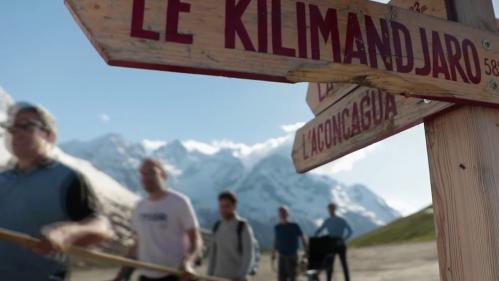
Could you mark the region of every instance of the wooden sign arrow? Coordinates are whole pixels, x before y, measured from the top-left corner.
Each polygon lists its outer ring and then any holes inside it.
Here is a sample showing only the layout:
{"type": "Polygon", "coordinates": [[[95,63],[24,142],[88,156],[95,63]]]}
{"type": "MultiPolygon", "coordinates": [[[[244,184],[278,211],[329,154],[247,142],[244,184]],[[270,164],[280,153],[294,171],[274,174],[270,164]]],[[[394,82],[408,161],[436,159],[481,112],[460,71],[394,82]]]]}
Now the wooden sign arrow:
{"type": "Polygon", "coordinates": [[[412,12],[404,9],[365,0],[311,0],[307,1],[295,0],[154,0],[65,0],[67,6],[104,59],[111,65],[236,77],[285,82],[347,82],[385,89],[394,93],[406,92],[419,97],[429,97],[452,101],[471,101],[480,103],[499,104],[499,39],[496,34],[473,29],[463,25],[412,12]]]}
{"type": "MultiPolygon", "coordinates": [[[[339,83],[333,83],[309,83],[306,100],[309,107],[314,114],[317,115],[342,98],[354,89],[358,87],[358,85],[339,83]]],[[[398,7],[410,10],[410,11],[433,16],[445,19],[448,17],[446,4],[444,0],[391,0],[388,4],[398,7]]]]}
{"type": "MultiPolygon", "coordinates": [[[[304,172],[353,152],[423,122],[424,119],[452,106],[449,102],[427,101],[412,97],[393,96],[377,89],[355,86],[349,84],[333,83],[309,83],[307,95],[307,103],[314,114],[318,117],[303,128],[297,134],[293,151],[293,158],[298,171],[304,172]],[[336,128],[334,146],[330,135],[326,138],[324,134],[326,126],[328,134],[333,127],[331,117],[335,118],[336,128]],[[343,114],[348,117],[352,115],[351,121],[344,121],[343,114]],[[373,112],[380,115],[374,121],[373,112]]],[[[440,18],[447,18],[445,2],[426,0],[419,1],[401,0],[392,0],[390,4],[421,13],[427,13],[440,18]]]]}
{"type": "Polygon", "coordinates": [[[339,158],[381,140],[421,123],[425,119],[454,105],[450,103],[432,101],[405,97],[401,95],[393,95],[378,89],[359,87],[341,99],[319,115],[313,120],[297,131],[294,144],[292,155],[296,170],[303,173],[339,158]]]}
{"type": "Polygon", "coordinates": [[[346,95],[355,89],[359,87],[358,85],[339,83],[309,83],[307,94],[306,101],[309,107],[315,115],[317,115],[338,101],[346,95]]]}

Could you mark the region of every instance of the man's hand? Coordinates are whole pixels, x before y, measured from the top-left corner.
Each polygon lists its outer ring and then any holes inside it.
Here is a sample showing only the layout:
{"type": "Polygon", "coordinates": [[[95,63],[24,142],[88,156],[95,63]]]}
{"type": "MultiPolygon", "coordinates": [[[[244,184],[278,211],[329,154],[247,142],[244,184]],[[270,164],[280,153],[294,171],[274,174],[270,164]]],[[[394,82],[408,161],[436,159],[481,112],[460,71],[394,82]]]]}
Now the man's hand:
{"type": "Polygon", "coordinates": [[[180,269],[183,273],[178,277],[180,277],[180,281],[190,281],[195,273],[195,271],[192,266],[192,263],[191,258],[185,258],[183,261],[181,266],[180,269]]]}
{"type": "Polygon", "coordinates": [[[59,252],[63,252],[67,251],[74,241],[70,238],[74,236],[73,233],[74,229],[70,223],[58,223],[48,226],[44,227],[42,230],[42,235],[44,236],[38,244],[32,250],[36,253],[43,256],[48,255],[59,252]]]}
{"type": "Polygon", "coordinates": [[[74,223],[57,223],[45,227],[42,229],[42,233],[46,239],[54,248],[58,252],[64,252],[68,250],[72,245],[77,237],[78,229],[74,223]]]}

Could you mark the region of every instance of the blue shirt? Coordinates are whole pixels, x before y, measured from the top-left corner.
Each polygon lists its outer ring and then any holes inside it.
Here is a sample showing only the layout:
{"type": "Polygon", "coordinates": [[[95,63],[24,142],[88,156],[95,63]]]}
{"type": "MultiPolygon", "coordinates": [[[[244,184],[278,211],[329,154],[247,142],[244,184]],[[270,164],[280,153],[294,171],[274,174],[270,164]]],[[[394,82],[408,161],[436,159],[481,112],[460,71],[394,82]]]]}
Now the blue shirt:
{"type": "MultiPolygon", "coordinates": [[[[39,167],[26,172],[18,171],[14,169],[0,173],[0,227],[30,235],[37,238],[41,238],[41,228],[52,223],[68,221],[78,221],[88,215],[90,211],[84,211],[83,204],[73,204],[79,201],[86,201],[70,199],[80,197],[89,188],[82,182],[79,174],[72,169],[56,161],[49,161],[39,167]]],[[[0,280],[19,280],[42,281],[54,280],[49,276],[67,271],[67,259],[64,255],[46,256],[38,256],[30,250],[6,241],[0,241],[0,280]]]]}
{"type": "Polygon", "coordinates": [[[304,235],[299,225],[295,223],[290,223],[282,224],[282,223],[276,225],[274,229],[275,233],[275,245],[277,252],[281,255],[285,256],[289,256],[296,255],[299,247],[299,239],[304,235]]]}
{"type": "Polygon", "coordinates": [[[330,217],[324,221],[320,228],[316,231],[316,236],[318,236],[325,228],[327,231],[329,236],[333,237],[334,238],[339,238],[345,240],[347,240],[352,236],[353,232],[352,228],[350,226],[346,220],[340,217],[336,216],[334,217],[330,217]]]}

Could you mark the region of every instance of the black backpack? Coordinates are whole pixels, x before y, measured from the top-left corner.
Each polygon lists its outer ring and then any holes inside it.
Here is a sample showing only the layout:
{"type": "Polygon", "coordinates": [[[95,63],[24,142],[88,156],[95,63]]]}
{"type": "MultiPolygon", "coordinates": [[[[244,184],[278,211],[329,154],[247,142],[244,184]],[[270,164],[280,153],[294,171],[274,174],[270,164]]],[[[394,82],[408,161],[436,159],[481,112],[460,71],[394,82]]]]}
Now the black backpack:
{"type": "MultiPolygon", "coordinates": [[[[259,264],[261,257],[260,249],[258,241],[253,237],[252,236],[254,250],[255,254],[254,259],[252,262],[251,268],[249,274],[253,276],[257,274],[259,270],[259,264]]],[[[238,223],[237,227],[238,243],[238,251],[241,256],[243,255],[243,250],[242,233],[246,225],[246,221],[239,220],[238,223]]],[[[214,224],[212,231],[214,235],[218,230],[221,224],[220,220],[214,224]]]]}

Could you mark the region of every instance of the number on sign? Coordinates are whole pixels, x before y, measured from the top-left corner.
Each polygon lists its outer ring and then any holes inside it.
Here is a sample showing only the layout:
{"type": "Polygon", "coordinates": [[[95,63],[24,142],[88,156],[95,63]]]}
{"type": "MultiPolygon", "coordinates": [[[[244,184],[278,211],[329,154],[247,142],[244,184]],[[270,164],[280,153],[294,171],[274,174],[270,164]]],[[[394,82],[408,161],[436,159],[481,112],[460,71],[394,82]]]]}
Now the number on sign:
{"type": "Polygon", "coordinates": [[[485,66],[485,74],[488,75],[499,76],[499,61],[498,61],[494,59],[485,58],[484,60],[485,66]]]}

